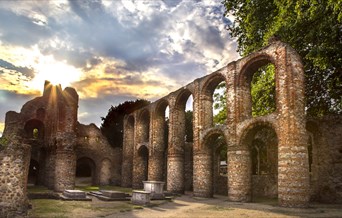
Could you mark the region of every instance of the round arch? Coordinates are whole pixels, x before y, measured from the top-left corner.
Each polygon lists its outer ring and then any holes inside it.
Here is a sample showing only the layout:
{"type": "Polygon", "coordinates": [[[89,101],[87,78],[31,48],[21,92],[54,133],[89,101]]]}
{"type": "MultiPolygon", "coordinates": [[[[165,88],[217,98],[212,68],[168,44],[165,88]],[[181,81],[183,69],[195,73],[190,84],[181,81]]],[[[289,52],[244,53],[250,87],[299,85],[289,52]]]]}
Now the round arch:
{"type": "Polygon", "coordinates": [[[190,96],[194,94],[189,90],[190,89],[185,88],[177,94],[175,104],[175,108],[179,109],[180,110],[185,110],[186,104],[187,101],[190,96]]]}
{"type": "Polygon", "coordinates": [[[79,184],[84,185],[88,184],[94,185],[97,183],[96,180],[97,173],[96,170],[96,165],[95,161],[92,158],[85,156],[78,158],[76,162],[76,176],[77,180],[76,180],[79,184]]]}
{"type": "Polygon", "coordinates": [[[27,138],[36,139],[43,139],[44,137],[44,126],[43,122],[37,119],[31,119],[26,122],[24,126],[25,133],[27,138]]]}
{"type": "Polygon", "coordinates": [[[204,83],[204,84],[201,89],[201,93],[205,95],[206,96],[212,96],[214,92],[216,87],[222,82],[226,82],[224,83],[227,84],[226,78],[220,73],[218,72],[211,75],[207,76],[206,80],[204,83]]]}
{"type": "Polygon", "coordinates": [[[261,198],[266,198],[270,199],[278,198],[278,149],[278,136],[277,129],[274,123],[267,121],[256,120],[256,121],[249,124],[242,132],[239,145],[243,150],[247,151],[248,157],[245,161],[247,168],[246,177],[249,191],[252,201],[255,201],[261,198]]]}

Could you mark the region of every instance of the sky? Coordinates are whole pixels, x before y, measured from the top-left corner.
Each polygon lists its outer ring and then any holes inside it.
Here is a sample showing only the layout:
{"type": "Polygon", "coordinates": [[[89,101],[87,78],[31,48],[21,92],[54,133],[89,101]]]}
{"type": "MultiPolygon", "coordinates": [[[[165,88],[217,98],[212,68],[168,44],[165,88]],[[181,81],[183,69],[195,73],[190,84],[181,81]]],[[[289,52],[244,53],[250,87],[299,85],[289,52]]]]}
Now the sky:
{"type": "Polygon", "coordinates": [[[125,101],[140,98],[154,101],[200,77],[207,75],[239,58],[236,41],[229,36],[227,26],[233,21],[233,17],[224,17],[224,8],[220,0],[152,0],[148,1],[138,0],[81,0],[59,0],[43,1],[23,0],[19,1],[9,0],[1,0],[0,6],[0,136],[3,130],[6,112],[11,110],[19,112],[24,103],[42,94],[44,81],[49,80],[55,84],[61,84],[63,88],[70,86],[75,88],[80,97],[78,115],[79,122],[86,124],[93,123],[100,127],[101,117],[105,117],[109,108],[125,101]]]}

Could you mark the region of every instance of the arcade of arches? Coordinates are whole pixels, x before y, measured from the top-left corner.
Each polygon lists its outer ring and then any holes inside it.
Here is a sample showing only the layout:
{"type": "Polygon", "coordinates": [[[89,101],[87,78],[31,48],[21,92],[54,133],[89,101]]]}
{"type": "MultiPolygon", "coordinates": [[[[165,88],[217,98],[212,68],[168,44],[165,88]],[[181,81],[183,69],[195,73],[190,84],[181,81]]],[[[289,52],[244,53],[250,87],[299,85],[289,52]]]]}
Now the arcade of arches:
{"type": "Polygon", "coordinates": [[[216,193],[225,193],[230,201],[252,201],[260,197],[277,198],[280,206],[293,207],[306,207],[310,200],[329,202],[342,202],[342,159],[341,118],[335,119],[334,124],[329,120],[308,122],[305,115],[304,100],[304,73],[300,58],[294,50],[282,42],[275,41],[268,46],[213,73],[198,79],[141,109],[125,117],[124,126],[124,141],[122,171],[122,187],[142,188],[142,180],[160,180],[166,182],[166,189],[177,194],[192,190],[194,196],[211,197],[216,193]],[[275,71],[274,109],[262,116],[254,117],[252,111],[251,83],[255,72],[262,67],[272,65],[275,71]],[[216,87],[224,81],[226,88],[226,98],[227,120],[222,124],[213,123],[213,95],[216,87]],[[185,103],[189,95],[193,95],[193,142],[186,142],[185,131],[185,103]],[[167,105],[169,109],[168,140],[165,144],[162,112],[167,105]],[[337,129],[338,135],[326,130],[332,126],[337,129]],[[189,181],[189,170],[193,176],[189,181]],[[327,142],[329,137],[334,139],[327,142]],[[322,156],[317,154],[324,152],[322,156]]]}

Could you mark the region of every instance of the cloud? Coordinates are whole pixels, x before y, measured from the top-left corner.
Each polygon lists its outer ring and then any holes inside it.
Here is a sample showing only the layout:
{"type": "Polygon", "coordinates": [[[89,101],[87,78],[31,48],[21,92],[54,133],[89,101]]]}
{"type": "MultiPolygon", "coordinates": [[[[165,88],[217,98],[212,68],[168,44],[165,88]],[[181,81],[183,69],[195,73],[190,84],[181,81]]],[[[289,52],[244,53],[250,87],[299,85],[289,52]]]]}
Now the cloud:
{"type": "MultiPolygon", "coordinates": [[[[230,20],[223,17],[224,9],[220,1],[197,1],[163,0],[146,1],[138,0],[107,1],[95,0],[69,0],[67,1],[12,1],[0,2],[0,79],[0,89],[17,91],[17,93],[29,93],[26,82],[37,76],[34,71],[44,58],[51,55],[56,62],[73,66],[81,74],[80,79],[72,84],[80,94],[80,112],[84,121],[91,120],[91,116],[106,116],[98,114],[93,107],[105,114],[110,106],[129,100],[137,98],[145,98],[149,100],[155,100],[202,76],[211,73],[239,57],[236,51],[236,42],[230,38],[226,28],[230,20]],[[22,47],[33,53],[23,52],[22,47]]],[[[36,93],[38,86],[30,88],[36,93]]]]}

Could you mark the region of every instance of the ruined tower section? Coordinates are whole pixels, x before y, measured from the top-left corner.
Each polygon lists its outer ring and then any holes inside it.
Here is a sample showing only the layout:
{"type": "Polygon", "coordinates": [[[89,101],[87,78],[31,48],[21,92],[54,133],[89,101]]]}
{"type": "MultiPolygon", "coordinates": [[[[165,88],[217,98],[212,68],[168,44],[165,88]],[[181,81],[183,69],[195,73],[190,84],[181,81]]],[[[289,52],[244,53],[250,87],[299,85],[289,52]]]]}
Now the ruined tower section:
{"type": "Polygon", "coordinates": [[[66,189],[70,189],[74,187],[75,181],[76,164],[76,160],[75,147],[77,139],[76,132],[77,117],[78,103],[78,95],[74,88],[67,88],[61,92],[59,88],[57,91],[57,129],[54,143],[56,147],[56,160],[55,181],[54,191],[62,191],[66,189]]]}
{"type": "Polygon", "coordinates": [[[20,129],[20,114],[11,111],[6,113],[6,124],[5,130],[0,142],[0,213],[0,217],[15,217],[25,215],[28,208],[28,199],[26,194],[27,178],[29,167],[31,152],[31,146],[22,142],[22,137],[20,137],[21,130],[20,129]]]}

